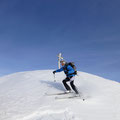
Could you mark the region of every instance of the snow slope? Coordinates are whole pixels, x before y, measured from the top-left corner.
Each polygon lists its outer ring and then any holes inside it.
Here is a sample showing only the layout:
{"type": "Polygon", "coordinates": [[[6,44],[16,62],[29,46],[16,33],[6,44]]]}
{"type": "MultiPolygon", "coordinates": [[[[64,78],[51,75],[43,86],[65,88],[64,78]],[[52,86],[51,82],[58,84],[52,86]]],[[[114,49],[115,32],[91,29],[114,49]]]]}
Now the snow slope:
{"type": "MultiPolygon", "coordinates": [[[[52,72],[52,70],[38,70],[40,71],[35,71],[21,72],[5,76],[0,78],[0,120],[120,120],[120,84],[116,82],[112,81],[93,75],[87,73],[79,72],[78,73],[79,76],[76,76],[75,84],[81,92],[86,98],[85,102],[80,99],[67,99],[57,100],[55,99],[56,95],[50,96],[45,95],[45,93],[53,93],[60,92],[64,91],[64,88],[61,82],[64,77],[65,77],[63,73],[58,73],[56,74],[56,78],[57,82],[54,82],[54,78],[52,72]]],[[[62,96],[66,96],[68,95],[64,95],[62,96]]]]}

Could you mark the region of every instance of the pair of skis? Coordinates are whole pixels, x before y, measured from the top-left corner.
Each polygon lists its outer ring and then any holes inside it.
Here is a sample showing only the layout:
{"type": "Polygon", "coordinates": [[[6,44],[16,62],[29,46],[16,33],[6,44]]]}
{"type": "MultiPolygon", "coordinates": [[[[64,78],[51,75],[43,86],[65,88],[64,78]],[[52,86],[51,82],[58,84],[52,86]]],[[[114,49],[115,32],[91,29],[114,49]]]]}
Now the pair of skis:
{"type": "Polygon", "coordinates": [[[54,96],[56,96],[55,99],[67,99],[78,98],[83,100],[84,102],[85,100],[86,99],[82,97],[82,95],[77,94],[70,92],[71,93],[61,92],[59,93],[45,93],[45,95],[50,96],[56,95],[54,96]],[[63,96],[64,95],[71,95],[69,96],[63,96]],[[61,96],[59,96],[60,94],[61,96]]]}

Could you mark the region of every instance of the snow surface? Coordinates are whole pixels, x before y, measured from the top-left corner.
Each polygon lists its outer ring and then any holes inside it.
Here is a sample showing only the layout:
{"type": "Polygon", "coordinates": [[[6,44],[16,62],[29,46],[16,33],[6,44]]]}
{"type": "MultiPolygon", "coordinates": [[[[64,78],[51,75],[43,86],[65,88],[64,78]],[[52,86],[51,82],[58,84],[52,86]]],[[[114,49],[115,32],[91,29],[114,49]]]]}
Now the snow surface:
{"type": "MultiPolygon", "coordinates": [[[[39,71],[35,71],[21,72],[5,76],[0,78],[0,120],[120,120],[120,84],[116,82],[102,78],[97,76],[82,72],[78,72],[78,76],[76,76],[75,83],[79,90],[83,95],[86,99],[85,101],[76,98],[72,99],[57,100],[55,99],[56,95],[47,96],[45,93],[54,93],[61,92],[65,90],[61,82],[65,77],[66,76],[62,73],[57,73],[55,79],[58,81],[54,82],[54,77],[52,73],[52,70],[37,70],[39,71]]],[[[68,96],[66,95],[61,95],[64,96],[68,96]]]]}

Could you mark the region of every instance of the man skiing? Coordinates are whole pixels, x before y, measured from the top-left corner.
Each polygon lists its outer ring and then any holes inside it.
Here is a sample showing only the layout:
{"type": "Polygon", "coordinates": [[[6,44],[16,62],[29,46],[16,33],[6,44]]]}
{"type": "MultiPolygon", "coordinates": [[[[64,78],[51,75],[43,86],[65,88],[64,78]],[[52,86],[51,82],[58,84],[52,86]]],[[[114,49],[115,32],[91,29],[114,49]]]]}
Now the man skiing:
{"type": "Polygon", "coordinates": [[[76,94],[80,94],[79,93],[75,85],[74,84],[75,74],[76,76],[74,68],[66,62],[63,60],[60,61],[60,62],[62,66],[61,68],[54,71],[53,70],[53,74],[57,73],[58,72],[64,71],[65,75],[66,73],[66,78],[62,81],[64,85],[64,87],[65,87],[67,91],[65,92],[67,93],[71,92],[71,88],[70,87],[67,83],[68,82],[70,82],[70,84],[72,88],[75,92],[76,94]]]}

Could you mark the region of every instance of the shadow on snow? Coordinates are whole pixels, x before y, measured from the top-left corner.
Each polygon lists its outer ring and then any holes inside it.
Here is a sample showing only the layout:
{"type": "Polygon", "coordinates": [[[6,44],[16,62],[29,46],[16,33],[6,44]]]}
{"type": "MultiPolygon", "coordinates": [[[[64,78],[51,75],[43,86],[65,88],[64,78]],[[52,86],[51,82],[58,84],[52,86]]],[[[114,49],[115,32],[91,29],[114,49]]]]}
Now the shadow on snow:
{"type": "Polygon", "coordinates": [[[40,80],[41,83],[49,85],[47,86],[50,87],[63,91],[64,91],[64,87],[63,87],[62,83],[55,82],[51,81],[40,80]]]}

